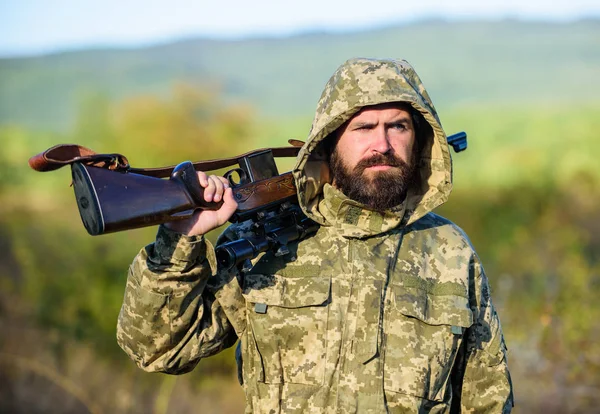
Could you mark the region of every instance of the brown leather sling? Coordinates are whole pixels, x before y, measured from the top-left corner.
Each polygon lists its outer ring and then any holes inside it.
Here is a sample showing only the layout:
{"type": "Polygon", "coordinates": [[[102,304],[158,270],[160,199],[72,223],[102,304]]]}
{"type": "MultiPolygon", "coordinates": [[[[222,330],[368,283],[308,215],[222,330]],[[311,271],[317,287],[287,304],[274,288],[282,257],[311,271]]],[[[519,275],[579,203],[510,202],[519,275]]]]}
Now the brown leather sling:
{"type": "MultiPolygon", "coordinates": [[[[42,172],[52,171],[77,162],[87,165],[119,171],[125,171],[138,174],[160,178],[165,178],[170,176],[176,166],[170,166],[154,168],[134,168],[130,166],[127,158],[123,155],[115,153],[99,154],[88,148],[74,144],[60,144],[34,156],[29,159],[29,164],[32,169],[42,172]]],[[[304,142],[290,138],[288,147],[278,147],[258,149],[233,157],[195,162],[193,165],[196,171],[210,171],[228,167],[237,164],[239,159],[271,149],[273,157],[296,157],[304,142]]]]}

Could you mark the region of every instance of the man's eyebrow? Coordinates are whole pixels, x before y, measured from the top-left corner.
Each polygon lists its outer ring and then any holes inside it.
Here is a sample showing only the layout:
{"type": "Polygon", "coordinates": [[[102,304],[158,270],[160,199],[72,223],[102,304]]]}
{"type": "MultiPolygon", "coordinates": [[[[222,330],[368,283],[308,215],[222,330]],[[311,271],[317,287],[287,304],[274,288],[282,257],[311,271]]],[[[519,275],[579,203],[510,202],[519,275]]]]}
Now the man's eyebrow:
{"type": "Polygon", "coordinates": [[[386,125],[391,125],[403,123],[410,123],[411,119],[411,117],[409,116],[402,116],[390,122],[386,122],[386,125]]]}
{"type": "Polygon", "coordinates": [[[372,127],[378,124],[376,123],[378,122],[366,121],[353,121],[355,122],[351,122],[350,125],[352,127],[372,127]]]}

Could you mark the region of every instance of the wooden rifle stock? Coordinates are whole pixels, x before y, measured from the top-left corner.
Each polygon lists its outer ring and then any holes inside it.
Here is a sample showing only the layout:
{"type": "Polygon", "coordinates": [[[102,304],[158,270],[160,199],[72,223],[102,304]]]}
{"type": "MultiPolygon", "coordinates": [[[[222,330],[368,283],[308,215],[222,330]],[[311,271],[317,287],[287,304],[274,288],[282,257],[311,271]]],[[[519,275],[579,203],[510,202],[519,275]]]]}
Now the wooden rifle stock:
{"type": "MultiPolygon", "coordinates": [[[[72,178],[77,203],[82,221],[89,234],[97,235],[145,227],[188,218],[198,209],[218,209],[222,203],[208,203],[204,201],[202,188],[199,184],[194,167],[191,162],[184,162],[175,167],[169,179],[164,179],[128,172],[122,172],[90,166],[80,163],[72,163],[72,178]]],[[[296,189],[292,174],[288,172],[270,178],[233,187],[234,198],[238,203],[238,208],[230,221],[235,222],[243,221],[253,217],[258,211],[267,209],[296,198],[296,189]]]]}
{"type": "Polygon", "coordinates": [[[198,182],[195,171],[191,163],[187,162],[177,165],[169,179],[163,179],[127,172],[122,172],[90,166],[80,163],[72,163],[72,178],[77,203],[84,226],[90,235],[97,235],[155,225],[167,222],[189,218],[196,209],[217,209],[221,203],[206,203],[203,199],[203,191],[198,182]]]}
{"type": "Polygon", "coordinates": [[[36,171],[52,171],[67,165],[71,165],[73,185],[77,203],[84,226],[91,236],[155,225],[188,218],[198,209],[218,209],[223,203],[208,203],[204,201],[204,191],[198,181],[196,171],[210,171],[238,164],[239,168],[229,171],[225,176],[229,179],[238,207],[230,222],[238,222],[253,218],[296,198],[296,187],[291,173],[279,174],[273,157],[296,157],[304,142],[292,139],[288,141],[291,146],[257,149],[235,157],[202,161],[194,163],[187,161],[175,166],[152,168],[132,168],[126,157],[120,154],[99,154],[88,148],[73,144],[59,144],[30,158],[29,166],[36,171]],[[233,172],[239,174],[239,182],[233,182],[233,172]]]}

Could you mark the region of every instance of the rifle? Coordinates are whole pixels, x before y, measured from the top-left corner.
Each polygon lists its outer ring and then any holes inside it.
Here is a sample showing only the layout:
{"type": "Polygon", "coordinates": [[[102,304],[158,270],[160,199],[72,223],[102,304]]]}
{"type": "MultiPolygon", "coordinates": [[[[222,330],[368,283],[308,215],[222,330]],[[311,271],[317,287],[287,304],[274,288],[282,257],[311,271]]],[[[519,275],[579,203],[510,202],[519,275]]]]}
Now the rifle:
{"type": "MultiPolygon", "coordinates": [[[[295,182],[291,172],[279,174],[275,161],[275,157],[296,157],[303,143],[296,140],[289,140],[290,146],[255,150],[235,157],[197,162],[186,161],[174,166],[145,169],[131,167],[126,157],[120,154],[98,154],[87,148],[76,145],[58,145],[29,159],[29,165],[37,171],[51,171],[66,165],[71,165],[72,183],[79,212],[84,226],[91,236],[145,227],[188,218],[198,209],[218,209],[222,203],[204,202],[203,189],[198,182],[196,171],[210,171],[238,165],[224,175],[230,183],[238,208],[229,221],[240,224],[236,233],[237,239],[217,246],[216,251],[217,260],[223,268],[228,269],[246,262],[271,249],[277,257],[289,253],[287,246],[290,242],[301,239],[318,230],[318,225],[303,214],[298,204],[295,182]]],[[[467,148],[466,133],[461,132],[448,137],[448,143],[458,152],[467,148]]]]}

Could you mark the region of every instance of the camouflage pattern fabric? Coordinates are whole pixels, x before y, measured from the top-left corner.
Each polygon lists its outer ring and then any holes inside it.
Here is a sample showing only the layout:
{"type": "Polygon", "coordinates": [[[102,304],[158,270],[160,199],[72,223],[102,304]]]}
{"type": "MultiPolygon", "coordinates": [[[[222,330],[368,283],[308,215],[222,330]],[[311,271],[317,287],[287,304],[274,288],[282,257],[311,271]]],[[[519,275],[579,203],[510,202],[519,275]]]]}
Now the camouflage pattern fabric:
{"type": "Polygon", "coordinates": [[[321,98],[310,135],[294,169],[300,204],[308,216],[322,224],[318,232],[290,247],[291,254],[278,258],[268,252],[258,259],[249,273],[226,272],[217,268],[214,251],[203,236],[186,237],[160,226],[156,241],[143,249],[131,265],[117,332],[118,343],[140,367],[148,371],[178,374],[191,370],[203,358],[216,353],[240,340],[243,386],[247,397],[246,413],[508,413],[512,407],[512,388],[506,360],[506,349],[498,316],[492,304],[488,282],[479,259],[465,234],[454,224],[430,211],[446,200],[451,190],[451,160],[442,127],[425,90],[413,69],[405,61],[353,59],[341,66],[328,83],[321,98]],[[421,183],[412,190],[403,204],[383,213],[374,212],[350,199],[330,185],[329,172],[320,143],[363,106],[396,101],[408,102],[424,116],[431,128],[423,138],[428,141],[420,158],[421,183]]]}

